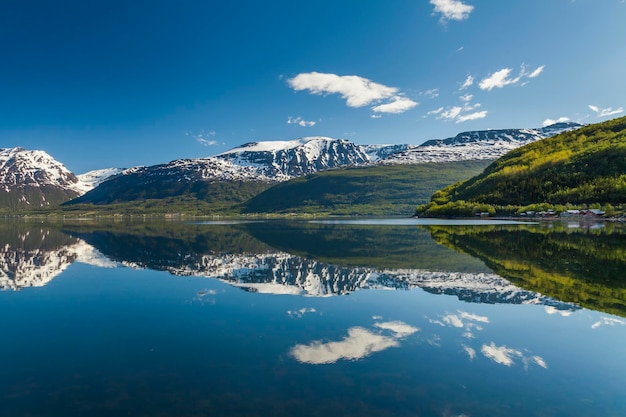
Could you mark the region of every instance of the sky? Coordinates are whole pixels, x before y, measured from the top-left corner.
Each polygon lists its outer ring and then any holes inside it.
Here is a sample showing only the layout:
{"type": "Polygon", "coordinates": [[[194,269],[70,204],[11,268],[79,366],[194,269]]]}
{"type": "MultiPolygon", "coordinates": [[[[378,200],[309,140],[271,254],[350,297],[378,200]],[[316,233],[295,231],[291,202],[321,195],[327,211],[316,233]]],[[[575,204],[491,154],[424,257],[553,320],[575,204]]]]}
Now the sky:
{"type": "Polygon", "coordinates": [[[533,128],[564,119],[589,124],[624,115],[626,104],[626,0],[291,0],[287,1],[135,0],[0,0],[0,146],[44,150],[77,174],[100,168],[159,164],[182,158],[207,157],[251,141],[288,140],[311,136],[341,137],[359,144],[394,143],[420,144],[426,140],[451,137],[463,131],[502,128],[533,128]]]}

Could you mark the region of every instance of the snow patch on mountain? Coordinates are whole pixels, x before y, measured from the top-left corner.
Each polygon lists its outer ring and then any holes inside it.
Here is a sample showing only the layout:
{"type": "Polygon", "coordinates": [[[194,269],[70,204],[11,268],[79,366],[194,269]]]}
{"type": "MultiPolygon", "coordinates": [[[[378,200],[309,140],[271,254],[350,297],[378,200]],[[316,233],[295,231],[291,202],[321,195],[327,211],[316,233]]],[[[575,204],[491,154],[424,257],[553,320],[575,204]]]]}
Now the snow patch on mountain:
{"type": "Polygon", "coordinates": [[[125,169],[117,168],[104,168],[106,169],[101,169],[89,171],[85,173],[77,175],[78,180],[83,184],[83,193],[89,191],[97,186],[111,177],[122,173],[125,169]]]}

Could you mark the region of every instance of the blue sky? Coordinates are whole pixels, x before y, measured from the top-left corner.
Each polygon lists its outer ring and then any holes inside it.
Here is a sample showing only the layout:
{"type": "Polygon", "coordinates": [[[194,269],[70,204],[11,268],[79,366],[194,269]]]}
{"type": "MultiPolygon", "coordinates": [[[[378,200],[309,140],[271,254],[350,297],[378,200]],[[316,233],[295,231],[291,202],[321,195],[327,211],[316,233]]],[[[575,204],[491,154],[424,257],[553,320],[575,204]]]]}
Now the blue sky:
{"type": "Polygon", "coordinates": [[[43,149],[77,173],[99,168],[158,164],[175,159],[209,156],[250,141],[285,140],[317,135],[348,139],[358,143],[421,143],[428,139],[449,137],[463,131],[496,128],[540,127],[548,120],[571,120],[589,124],[623,115],[626,101],[626,2],[622,0],[325,0],[313,1],[103,0],[4,0],[0,2],[0,147],[21,146],[30,149],[43,149]]]}

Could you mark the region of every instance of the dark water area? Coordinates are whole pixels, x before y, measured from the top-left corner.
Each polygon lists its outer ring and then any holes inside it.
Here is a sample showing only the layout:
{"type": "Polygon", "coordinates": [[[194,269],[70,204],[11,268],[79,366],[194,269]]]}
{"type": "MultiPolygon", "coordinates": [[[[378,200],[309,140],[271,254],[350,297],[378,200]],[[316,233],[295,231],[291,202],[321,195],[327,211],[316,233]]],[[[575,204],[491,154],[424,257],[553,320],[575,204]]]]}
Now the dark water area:
{"type": "Polygon", "coordinates": [[[626,407],[626,229],[614,224],[581,225],[573,223],[510,224],[478,222],[458,223],[360,219],[352,222],[265,221],[243,222],[68,222],[64,223],[0,222],[0,313],[4,323],[0,345],[0,416],[409,416],[465,417],[476,416],[625,416],[626,407]]]}

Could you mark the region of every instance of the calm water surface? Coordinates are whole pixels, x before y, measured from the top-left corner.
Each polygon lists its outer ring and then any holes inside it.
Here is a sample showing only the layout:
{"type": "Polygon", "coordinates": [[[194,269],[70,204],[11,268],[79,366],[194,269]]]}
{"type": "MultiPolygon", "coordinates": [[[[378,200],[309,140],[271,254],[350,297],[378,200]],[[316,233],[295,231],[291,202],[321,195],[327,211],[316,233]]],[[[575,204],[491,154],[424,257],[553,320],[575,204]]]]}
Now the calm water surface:
{"type": "Polygon", "coordinates": [[[4,321],[0,345],[0,416],[438,416],[626,416],[626,231],[617,224],[593,225],[555,222],[536,224],[409,224],[395,220],[350,224],[331,222],[97,223],[90,222],[46,224],[5,222],[0,224],[0,313],[4,321]]]}

